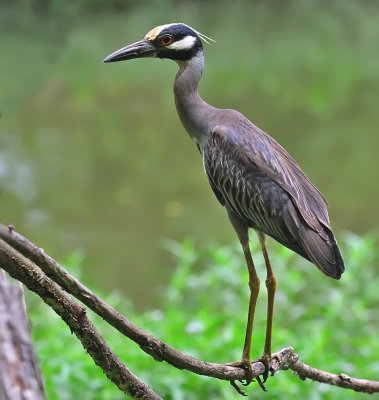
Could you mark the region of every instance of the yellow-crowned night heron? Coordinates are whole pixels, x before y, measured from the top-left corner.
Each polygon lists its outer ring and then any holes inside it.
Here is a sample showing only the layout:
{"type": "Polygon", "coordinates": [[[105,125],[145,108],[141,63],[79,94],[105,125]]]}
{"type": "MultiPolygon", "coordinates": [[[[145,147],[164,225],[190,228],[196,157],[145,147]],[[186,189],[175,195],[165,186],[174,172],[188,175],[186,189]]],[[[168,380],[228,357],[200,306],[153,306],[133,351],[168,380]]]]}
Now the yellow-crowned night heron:
{"type": "Polygon", "coordinates": [[[218,109],[208,104],[199,96],[198,85],[204,66],[204,61],[202,40],[210,39],[181,22],[155,27],[142,40],[116,51],[104,59],[105,63],[147,57],[154,57],[171,59],[177,62],[179,67],[174,84],[175,103],[181,121],[202,154],[205,171],[212,189],[218,200],[226,209],[227,213],[241,243],[249,273],[250,297],[248,319],[242,361],[234,364],[247,368],[246,385],[252,381],[250,353],[254,314],[260,282],[255,269],[249,247],[248,228],[256,229],[267,269],[266,283],[268,294],[266,337],[263,355],[261,359],[265,366],[263,381],[267,379],[271,357],[271,340],[273,309],[276,280],[271,267],[266,245],[266,235],[270,236],[285,246],[312,262],[325,274],[338,280],[344,270],[344,263],[330,225],[325,199],[287,152],[272,138],[256,126],[240,113],[230,109],[218,109]]]}

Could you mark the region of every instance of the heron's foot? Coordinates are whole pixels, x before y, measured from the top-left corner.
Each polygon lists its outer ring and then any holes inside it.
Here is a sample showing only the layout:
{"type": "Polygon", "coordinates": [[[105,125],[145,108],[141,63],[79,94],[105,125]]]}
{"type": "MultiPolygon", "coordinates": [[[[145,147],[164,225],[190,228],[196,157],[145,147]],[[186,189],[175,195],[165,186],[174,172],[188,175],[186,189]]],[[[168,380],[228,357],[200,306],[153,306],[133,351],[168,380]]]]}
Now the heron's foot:
{"type": "Polygon", "coordinates": [[[237,393],[241,394],[243,396],[247,396],[246,392],[239,387],[236,382],[237,381],[231,380],[230,383],[233,388],[237,391],[237,393]]]}
{"type": "MultiPolygon", "coordinates": [[[[247,386],[254,380],[252,368],[252,361],[249,359],[243,359],[240,361],[234,362],[226,364],[226,365],[230,366],[234,366],[244,368],[246,372],[246,376],[245,380],[240,381],[243,386],[247,386]]],[[[237,381],[230,381],[231,384],[234,389],[240,394],[244,396],[247,396],[246,392],[239,387],[236,382],[237,381]]],[[[263,391],[267,391],[262,381],[258,375],[256,379],[259,385],[263,391]]],[[[254,360],[254,362],[260,361],[260,359],[256,359],[258,360],[254,360]]]]}
{"type": "Polygon", "coordinates": [[[267,380],[270,372],[272,377],[274,373],[275,372],[271,370],[271,362],[274,358],[275,359],[279,362],[280,362],[280,357],[277,355],[276,354],[272,356],[272,355],[268,353],[266,355],[265,352],[262,356],[255,360],[253,361],[258,361],[264,364],[265,370],[262,376],[263,380],[262,384],[263,382],[264,384],[267,380]]]}
{"type": "Polygon", "coordinates": [[[246,373],[246,377],[244,381],[243,379],[241,382],[243,386],[247,386],[253,381],[252,362],[251,360],[246,358],[245,360],[244,358],[239,361],[234,362],[226,364],[226,365],[230,366],[239,367],[244,369],[246,373]]]}

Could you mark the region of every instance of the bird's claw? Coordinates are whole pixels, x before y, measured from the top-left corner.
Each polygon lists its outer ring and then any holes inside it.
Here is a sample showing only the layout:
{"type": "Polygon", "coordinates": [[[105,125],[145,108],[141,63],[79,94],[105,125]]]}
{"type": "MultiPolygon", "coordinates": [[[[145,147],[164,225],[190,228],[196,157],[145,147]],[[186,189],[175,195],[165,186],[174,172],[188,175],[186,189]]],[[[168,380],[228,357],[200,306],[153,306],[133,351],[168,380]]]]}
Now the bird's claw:
{"type": "MultiPolygon", "coordinates": [[[[242,359],[242,360],[226,364],[226,365],[230,366],[234,366],[244,368],[246,372],[246,376],[245,380],[240,381],[243,386],[247,386],[254,380],[252,368],[252,364],[256,362],[260,362],[264,365],[265,369],[262,375],[262,380],[259,375],[255,377],[261,389],[266,393],[267,390],[264,384],[267,380],[270,372],[273,377],[274,372],[271,368],[272,360],[275,359],[279,362],[282,361],[278,355],[263,354],[262,356],[252,361],[248,359],[242,359]]],[[[247,396],[244,390],[243,390],[237,385],[236,381],[230,381],[231,384],[236,391],[243,396],[247,396]]]]}
{"type": "Polygon", "coordinates": [[[262,356],[257,359],[257,361],[261,362],[264,365],[265,369],[263,374],[262,375],[262,379],[263,377],[262,383],[264,383],[267,381],[270,371],[272,376],[274,375],[274,371],[272,370],[271,369],[272,360],[275,359],[279,362],[280,362],[280,357],[277,355],[276,354],[272,356],[269,354],[263,354],[262,356]]]}
{"type": "Polygon", "coordinates": [[[246,374],[245,383],[241,382],[243,386],[248,386],[253,380],[253,378],[252,363],[250,359],[246,359],[245,361],[244,359],[240,361],[242,361],[246,374]]]}
{"type": "Polygon", "coordinates": [[[237,393],[241,394],[241,395],[246,397],[247,396],[246,392],[239,387],[234,380],[231,380],[230,383],[233,388],[237,391],[237,393]]]}
{"type": "Polygon", "coordinates": [[[263,364],[265,368],[264,372],[262,376],[263,382],[264,383],[266,382],[269,375],[270,370],[270,366],[271,356],[272,355],[264,354],[261,359],[261,361],[263,364]]]}
{"type": "Polygon", "coordinates": [[[264,384],[265,381],[262,381],[258,375],[256,378],[259,385],[261,389],[265,392],[267,392],[267,390],[264,384]]]}
{"type": "Polygon", "coordinates": [[[244,386],[248,386],[253,380],[252,361],[249,359],[244,359],[244,358],[239,361],[234,362],[226,364],[226,365],[231,366],[243,368],[246,372],[246,376],[244,382],[242,380],[241,382],[244,386]]]}
{"type": "MultiPolygon", "coordinates": [[[[253,378],[252,363],[250,359],[243,359],[239,361],[226,364],[226,365],[230,366],[234,366],[244,368],[246,375],[245,380],[240,381],[243,386],[247,386],[254,380],[253,378]]],[[[244,396],[248,395],[237,385],[236,381],[230,381],[231,384],[234,389],[240,394],[244,396]]]]}

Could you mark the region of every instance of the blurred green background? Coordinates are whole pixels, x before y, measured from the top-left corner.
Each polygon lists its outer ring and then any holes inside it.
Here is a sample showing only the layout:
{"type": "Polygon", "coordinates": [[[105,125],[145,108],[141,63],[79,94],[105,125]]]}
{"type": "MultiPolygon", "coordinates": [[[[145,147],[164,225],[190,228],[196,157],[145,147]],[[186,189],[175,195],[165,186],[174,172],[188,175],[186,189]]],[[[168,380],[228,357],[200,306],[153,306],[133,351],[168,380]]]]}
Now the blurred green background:
{"type": "MultiPolygon", "coordinates": [[[[206,67],[199,89],[203,98],[216,107],[238,109],[286,148],[328,200],[332,226],[340,239],[345,231],[374,236],[378,233],[378,186],[379,64],[379,2],[366,0],[325,1],[319,0],[277,1],[163,1],[81,0],[74,2],[59,0],[3,0],[0,4],[0,204],[3,223],[14,223],[17,230],[59,260],[75,250],[81,254],[81,268],[87,281],[107,293],[118,289],[140,310],[158,306],[178,262],[166,248],[164,237],[181,242],[187,237],[195,238],[194,249],[210,245],[213,254],[219,246],[229,246],[236,238],[224,211],[213,196],[203,172],[200,156],[182,127],[175,111],[172,88],[176,67],[174,62],[148,59],[105,65],[100,61],[112,51],[137,40],[154,26],[170,22],[184,22],[216,40],[212,45],[205,45],[206,67]]],[[[325,288],[340,287],[315,270],[310,279],[325,288]]],[[[310,302],[311,295],[305,290],[300,298],[310,302]]],[[[378,272],[378,263],[372,261],[368,269],[378,272]]],[[[270,241],[273,254],[282,250],[270,241]]],[[[320,317],[318,310],[309,320],[320,317]]]]}
{"type": "Polygon", "coordinates": [[[141,307],[152,303],[161,293],[174,266],[169,254],[160,246],[161,238],[195,237],[198,242],[227,244],[236,238],[223,209],[210,190],[197,149],[187,136],[176,114],[172,92],[176,64],[167,60],[146,59],[106,65],[100,61],[112,51],[137,40],[155,25],[175,21],[183,21],[216,40],[214,44],[205,46],[206,67],[200,89],[203,98],[215,106],[238,109],[275,138],[289,151],[329,201],[331,222],[337,234],[343,230],[364,233],[378,228],[377,200],[379,195],[377,151],[379,143],[377,128],[379,124],[379,51],[379,3],[370,1],[235,1],[231,2],[83,0],[77,2],[22,0],[1,2],[0,19],[0,80],[0,165],[2,222],[15,224],[17,229],[56,257],[63,257],[73,249],[81,249],[86,257],[84,267],[93,280],[107,291],[117,288],[132,296],[141,307]]]}

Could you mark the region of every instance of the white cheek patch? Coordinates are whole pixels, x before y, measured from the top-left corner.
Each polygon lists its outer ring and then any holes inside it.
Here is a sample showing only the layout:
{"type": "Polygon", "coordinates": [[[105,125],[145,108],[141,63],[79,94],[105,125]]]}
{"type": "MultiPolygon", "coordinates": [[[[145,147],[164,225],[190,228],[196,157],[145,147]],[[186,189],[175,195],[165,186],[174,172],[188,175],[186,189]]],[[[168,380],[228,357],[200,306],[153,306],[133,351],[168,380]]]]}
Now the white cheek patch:
{"type": "Polygon", "coordinates": [[[173,50],[188,50],[192,48],[197,39],[193,36],[189,35],[182,39],[171,44],[167,46],[166,47],[173,50]]]}

